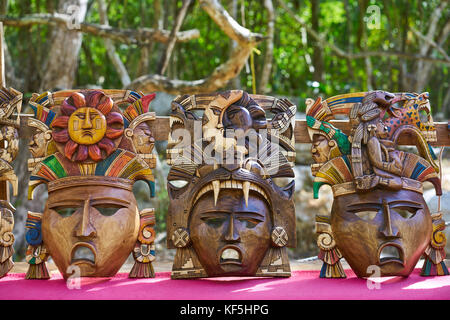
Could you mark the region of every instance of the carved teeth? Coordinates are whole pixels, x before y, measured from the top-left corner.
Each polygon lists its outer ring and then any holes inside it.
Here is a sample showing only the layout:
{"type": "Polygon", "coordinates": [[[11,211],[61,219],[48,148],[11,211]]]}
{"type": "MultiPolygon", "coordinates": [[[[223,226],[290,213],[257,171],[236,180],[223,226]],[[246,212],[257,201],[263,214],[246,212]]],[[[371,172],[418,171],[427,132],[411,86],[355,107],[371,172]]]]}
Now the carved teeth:
{"type": "Polygon", "coordinates": [[[87,260],[93,263],[95,263],[95,255],[90,248],[83,246],[79,246],[73,254],[73,256],[72,261],[81,260],[87,260]]]}
{"type": "Polygon", "coordinates": [[[250,182],[249,181],[245,181],[244,183],[243,181],[243,193],[245,201],[246,207],[248,207],[248,202],[250,186],[250,182]]]}
{"type": "Polygon", "coordinates": [[[212,182],[214,194],[214,205],[218,204],[217,203],[218,198],[220,190],[220,181],[216,180],[212,181],[212,182]]]}
{"type": "Polygon", "coordinates": [[[173,125],[173,124],[178,123],[183,124],[183,121],[182,121],[176,117],[170,117],[169,120],[169,124],[171,129],[173,125]]]}
{"type": "Polygon", "coordinates": [[[196,203],[199,198],[208,191],[213,190],[214,192],[214,204],[217,205],[218,197],[221,189],[238,189],[243,191],[244,199],[247,207],[248,205],[249,191],[253,190],[254,191],[262,195],[264,199],[269,199],[265,191],[253,183],[249,181],[240,181],[232,180],[224,181],[214,180],[209,184],[204,187],[200,190],[195,198],[194,203],[196,203]]]}
{"type": "Polygon", "coordinates": [[[235,260],[239,260],[239,254],[235,249],[229,248],[225,250],[224,250],[221,256],[222,259],[224,260],[228,260],[230,259],[235,260]]]}

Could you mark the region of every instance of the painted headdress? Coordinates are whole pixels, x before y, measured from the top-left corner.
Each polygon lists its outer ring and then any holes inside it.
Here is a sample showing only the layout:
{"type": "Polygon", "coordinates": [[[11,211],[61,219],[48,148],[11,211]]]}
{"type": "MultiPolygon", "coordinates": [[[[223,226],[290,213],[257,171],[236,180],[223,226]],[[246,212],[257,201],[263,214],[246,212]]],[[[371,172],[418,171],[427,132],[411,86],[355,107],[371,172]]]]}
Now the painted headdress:
{"type": "MultiPolygon", "coordinates": [[[[437,196],[442,194],[438,167],[434,161],[434,155],[429,143],[435,140],[436,135],[431,116],[427,116],[424,124],[417,115],[421,108],[429,113],[428,94],[392,93],[381,91],[374,91],[342,95],[328,99],[322,102],[320,98],[315,101],[307,100],[307,118],[308,130],[313,144],[312,153],[321,151],[327,160],[312,165],[314,198],[318,198],[320,187],[326,184],[331,186],[334,197],[355,194],[365,194],[369,191],[379,189],[396,191],[401,190],[409,190],[422,194],[422,183],[428,181],[434,185],[437,196]],[[420,155],[397,150],[398,137],[407,131],[414,139],[420,155]],[[338,114],[348,115],[350,136],[348,136],[328,122],[338,114]],[[323,136],[333,146],[338,146],[335,150],[326,147],[320,148],[317,136],[323,136]]],[[[319,236],[320,258],[325,262],[320,277],[346,277],[338,260],[343,257],[334,240],[329,217],[318,217],[316,225],[319,236]]],[[[445,273],[440,259],[434,259],[432,263],[429,257],[426,264],[433,264],[434,270],[438,269],[445,273]]],[[[430,245],[428,252],[439,252],[437,256],[442,257],[442,242],[439,247],[430,245]]],[[[433,218],[433,223],[440,225],[440,218],[433,218]]]]}
{"type": "MultiPolygon", "coordinates": [[[[44,135],[42,149],[32,151],[33,143],[30,143],[30,150],[34,159],[29,160],[29,166],[32,171],[29,184],[29,198],[33,199],[33,191],[39,184],[47,184],[49,195],[53,192],[90,185],[100,188],[118,188],[131,192],[134,181],[141,180],[147,183],[153,197],[155,189],[154,177],[151,170],[154,164],[138,152],[132,138],[124,134],[127,130],[131,131],[131,137],[137,124],[155,119],[154,114],[149,112],[149,105],[155,94],[145,96],[141,93],[123,90],[69,90],[52,93],[48,92],[33,96],[29,103],[33,113],[28,122],[30,127],[34,127],[33,140],[40,134],[44,135]]],[[[26,235],[29,246],[27,257],[30,267],[27,278],[48,278],[44,263],[48,253],[45,245],[42,241],[42,214],[30,212],[27,222],[28,231],[26,235]]],[[[143,261],[138,261],[129,276],[151,275],[149,262],[154,259],[154,247],[151,251],[152,242],[136,240],[136,257],[141,255],[141,249],[146,252],[148,269],[138,265],[143,261]]],[[[154,224],[153,209],[141,211],[141,234],[145,229],[148,237],[154,237],[154,233],[150,236],[146,227],[154,224]]]]}
{"type": "MultiPolygon", "coordinates": [[[[177,249],[171,278],[183,278],[204,277],[208,275],[199,259],[202,254],[194,249],[191,237],[190,221],[193,209],[202,197],[209,197],[215,210],[220,211],[220,200],[224,190],[229,190],[243,199],[242,204],[244,208],[249,206],[249,198],[253,194],[265,200],[269,208],[272,227],[271,235],[272,243],[254,275],[265,276],[289,276],[290,272],[285,246],[295,247],[295,212],[292,198],[294,182],[282,187],[276,184],[278,178],[293,177],[292,162],[295,158],[294,130],[296,106],[285,99],[256,95],[250,95],[240,89],[220,93],[178,96],[172,103],[169,142],[167,153],[169,162],[172,166],[168,176],[168,187],[170,202],[167,221],[168,247],[177,249]],[[269,111],[274,115],[272,119],[265,118],[269,111]]],[[[207,238],[198,240],[208,242],[207,238]]]]}
{"type": "Polygon", "coordinates": [[[14,237],[12,232],[14,227],[14,216],[15,208],[10,204],[9,189],[9,182],[12,186],[14,195],[17,195],[18,185],[17,177],[11,164],[17,155],[19,142],[18,130],[20,126],[20,115],[22,103],[22,94],[14,89],[2,87],[0,91],[0,278],[6,275],[13,265],[12,256],[14,252],[13,245],[14,241],[14,237]]]}

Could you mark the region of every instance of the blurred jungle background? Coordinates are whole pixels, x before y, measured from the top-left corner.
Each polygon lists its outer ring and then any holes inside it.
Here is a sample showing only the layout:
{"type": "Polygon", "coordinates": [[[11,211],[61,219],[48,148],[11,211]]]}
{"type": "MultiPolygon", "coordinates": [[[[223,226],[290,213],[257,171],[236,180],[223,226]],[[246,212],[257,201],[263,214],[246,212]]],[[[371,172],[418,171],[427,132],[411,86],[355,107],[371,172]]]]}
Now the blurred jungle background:
{"type": "MultiPolygon", "coordinates": [[[[169,115],[171,100],[178,94],[207,92],[238,88],[248,91],[288,98],[298,106],[298,118],[304,118],[305,98],[328,97],[343,93],[381,89],[393,92],[429,92],[434,121],[447,121],[450,113],[450,60],[449,56],[450,6],[447,0],[344,0],[340,1],[328,0],[293,1],[281,0],[185,0],[181,1],[145,0],[1,0],[0,21],[4,23],[6,75],[6,84],[25,93],[23,113],[31,113],[27,101],[33,92],[52,91],[69,88],[124,88],[158,93],[150,108],[159,115],[169,115]]],[[[298,259],[317,255],[314,226],[314,214],[327,214],[332,200],[331,192],[323,191],[319,200],[313,200],[309,145],[298,144],[296,168],[296,203],[298,246],[290,251],[291,259],[298,259]]],[[[12,199],[17,210],[15,217],[15,261],[23,260],[26,246],[24,238],[26,211],[43,211],[46,197],[45,187],[39,188],[35,201],[27,201],[27,160],[29,156],[26,139],[21,139],[20,154],[14,163],[20,182],[19,196],[12,199]]],[[[155,207],[157,214],[157,255],[162,258],[169,258],[175,253],[165,249],[165,219],[168,203],[165,178],[169,169],[165,161],[165,143],[159,141],[155,147],[159,155],[158,167],[155,171],[157,182],[157,198],[150,199],[148,189],[138,183],[134,187],[140,207],[155,207]]],[[[444,195],[442,201],[446,221],[450,221],[450,167],[449,152],[443,152],[444,195]]],[[[437,201],[433,190],[427,189],[425,195],[433,213],[436,209],[437,201]]]]}

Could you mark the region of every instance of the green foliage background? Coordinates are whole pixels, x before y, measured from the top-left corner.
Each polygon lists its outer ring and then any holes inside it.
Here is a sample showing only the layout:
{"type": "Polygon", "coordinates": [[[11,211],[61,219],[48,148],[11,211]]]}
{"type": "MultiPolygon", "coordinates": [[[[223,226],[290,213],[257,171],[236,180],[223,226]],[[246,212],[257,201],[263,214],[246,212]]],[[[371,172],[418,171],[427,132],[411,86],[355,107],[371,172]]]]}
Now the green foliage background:
{"type": "MultiPolygon", "coordinates": [[[[306,54],[313,55],[315,49],[313,40],[310,36],[306,46],[302,43],[300,25],[274,1],[276,18],[274,46],[274,63],[269,83],[271,94],[298,98],[300,111],[304,109],[303,99],[320,95],[327,97],[343,93],[367,90],[367,77],[371,77],[375,88],[395,92],[412,90],[402,86],[401,77],[415,78],[413,61],[396,57],[376,57],[371,59],[373,66],[373,73],[367,75],[363,59],[348,61],[333,54],[329,48],[323,48],[324,77],[322,82],[315,83],[305,58],[306,54]],[[404,63],[409,72],[403,76],[400,69],[404,63]]],[[[396,0],[390,1],[348,0],[344,1],[320,0],[319,31],[325,35],[328,41],[350,52],[389,50],[417,54],[421,43],[411,30],[411,26],[426,34],[430,17],[434,9],[441,1],[396,0]],[[381,14],[380,29],[368,29],[366,23],[361,23],[369,14],[361,10],[361,4],[378,6],[381,14]],[[367,35],[366,46],[361,36],[363,30],[367,35]]],[[[201,38],[176,45],[168,73],[168,77],[187,80],[199,79],[208,75],[216,66],[227,60],[231,43],[229,39],[195,1],[190,7],[181,30],[196,28],[200,31],[201,38]]],[[[34,26],[29,29],[6,27],[6,38],[17,73],[25,78],[25,91],[30,93],[38,88],[43,71],[39,68],[49,46],[49,26],[34,26]]],[[[75,87],[82,87],[96,85],[106,88],[121,88],[120,80],[107,55],[102,39],[85,33],[79,57],[79,65],[75,87]]],[[[108,16],[110,25],[122,28],[152,27],[155,23],[154,0],[134,1],[114,1],[108,1],[108,16]]],[[[139,70],[141,47],[116,43],[117,50],[132,79],[143,73],[155,73],[165,44],[155,43],[151,46],[149,70],[139,70]]],[[[266,34],[267,24],[267,14],[262,1],[236,0],[238,5],[237,21],[254,32],[266,34]]],[[[441,105],[449,87],[449,65],[435,64],[428,84],[424,91],[429,91],[434,112],[443,111],[448,115],[450,107],[441,105]]],[[[27,14],[51,12],[57,8],[57,0],[15,0],[9,2],[7,15],[17,17],[27,14]]],[[[295,13],[309,23],[311,19],[311,1],[285,1],[295,13]]],[[[170,30],[177,11],[181,6],[182,1],[163,1],[166,10],[165,29],[170,30]]],[[[97,1],[89,0],[86,22],[99,23],[97,1]]],[[[258,47],[263,54],[255,56],[256,81],[257,87],[264,61],[265,42],[258,47]]],[[[244,68],[239,76],[242,89],[252,91],[252,75],[244,68]]],[[[450,18],[448,7],[439,22],[438,29],[450,18]]],[[[220,1],[230,11],[230,0],[220,1]]],[[[448,40],[442,48],[448,53],[448,40]]]]}

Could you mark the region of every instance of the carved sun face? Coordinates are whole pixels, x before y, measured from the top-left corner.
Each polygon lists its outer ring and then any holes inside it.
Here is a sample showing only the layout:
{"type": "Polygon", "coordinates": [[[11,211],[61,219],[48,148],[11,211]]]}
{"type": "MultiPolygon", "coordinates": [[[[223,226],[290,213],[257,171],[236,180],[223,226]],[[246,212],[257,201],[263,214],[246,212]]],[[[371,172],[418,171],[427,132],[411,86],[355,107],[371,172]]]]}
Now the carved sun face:
{"type": "Polygon", "coordinates": [[[98,91],[83,93],[75,93],[65,100],[61,107],[62,115],[56,118],[52,126],[52,134],[54,139],[57,143],[64,144],[64,153],[68,159],[76,161],[84,161],[89,159],[97,162],[104,159],[112,153],[116,148],[115,140],[122,137],[124,129],[124,123],[122,115],[117,112],[111,112],[114,104],[112,99],[108,97],[102,92],[98,91]]]}
{"type": "Polygon", "coordinates": [[[69,118],[68,126],[68,130],[70,138],[77,143],[87,145],[91,145],[96,143],[100,141],[104,136],[106,132],[106,118],[101,112],[94,108],[80,108],[73,113],[69,118]]]}

